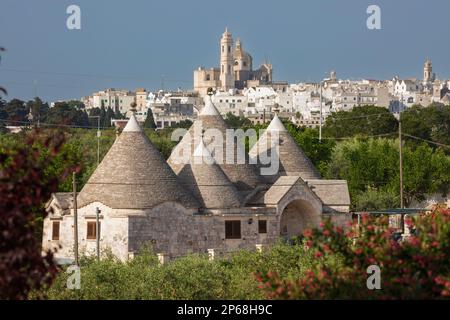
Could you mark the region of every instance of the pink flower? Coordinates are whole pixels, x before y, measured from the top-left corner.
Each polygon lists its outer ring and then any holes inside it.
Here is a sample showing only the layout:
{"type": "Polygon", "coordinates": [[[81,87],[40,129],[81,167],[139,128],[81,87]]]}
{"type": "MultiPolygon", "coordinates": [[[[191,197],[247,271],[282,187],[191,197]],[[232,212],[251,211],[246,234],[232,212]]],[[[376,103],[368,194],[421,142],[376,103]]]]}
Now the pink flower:
{"type": "Polygon", "coordinates": [[[308,229],[309,230],[305,230],[303,233],[304,236],[307,237],[312,237],[313,233],[312,234],[312,230],[308,229]]]}

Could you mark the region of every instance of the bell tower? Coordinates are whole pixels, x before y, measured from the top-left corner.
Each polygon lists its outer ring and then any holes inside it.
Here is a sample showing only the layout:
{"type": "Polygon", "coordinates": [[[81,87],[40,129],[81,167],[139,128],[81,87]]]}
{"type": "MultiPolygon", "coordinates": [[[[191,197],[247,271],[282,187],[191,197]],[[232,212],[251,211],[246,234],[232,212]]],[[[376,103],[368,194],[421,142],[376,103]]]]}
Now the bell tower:
{"type": "Polygon", "coordinates": [[[231,33],[228,32],[227,27],[222,35],[220,42],[220,71],[221,89],[226,90],[233,89],[235,86],[235,82],[233,68],[233,63],[234,63],[232,47],[233,47],[233,41],[231,33]]]}
{"type": "Polygon", "coordinates": [[[427,58],[424,64],[424,70],[423,79],[424,83],[427,83],[431,81],[432,79],[432,64],[429,58],[427,58]]]}

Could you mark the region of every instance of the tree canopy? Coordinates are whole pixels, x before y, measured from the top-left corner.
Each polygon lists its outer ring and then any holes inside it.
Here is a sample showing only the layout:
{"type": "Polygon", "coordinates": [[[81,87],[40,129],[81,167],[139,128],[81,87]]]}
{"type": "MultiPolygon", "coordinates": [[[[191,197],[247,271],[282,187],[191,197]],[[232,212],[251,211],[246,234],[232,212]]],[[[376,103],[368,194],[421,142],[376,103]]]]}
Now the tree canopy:
{"type": "Polygon", "coordinates": [[[249,127],[252,126],[252,122],[247,118],[243,116],[236,116],[230,112],[225,115],[224,119],[227,124],[230,128],[236,129],[245,127],[249,127]]]}
{"type": "MultiPolygon", "coordinates": [[[[420,138],[447,145],[450,145],[450,106],[445,106],[438,103],[433,103],[427,107],[423,107],[418,105],[413,106],[402,113],[401,117],[402,125],[402,131],[407,134],[415,136],[420,138]]],[[[430,146],[435,147],[437,146],[431,144],[430,146]]],[[[450,153],[450,150],[446,150],[450,153]]]]}
{"type": "Polygon", "coordinates": [[[349,111],[339,111],[331,113],[326,119],[323,129],[323,133],[325,137],[339,138],[350,137],[357,135],[371,136],[376,135],[389,134],[398,131],[398,121],[388,109],[371,105],[365,106],[358,106],[349,111]]]}
{"type": "MultiPolygon", "coordinates": [[[[399,194],[399,159],[398,140],[384,139],[375,139],[361,140],[357,138],[338,143],[333,151],[326,175],[330,179],[344,179],[348,181],[349,188],[353,203],[361,205],[364,201],[360,197],[367,192],[371,192],[370,196],[374,198],[374,192],[380,192],[380,196],[399,194]]],[[[415,149],[405,145],[403,149],[404,158],[403,163],[403,173],[405,201],[407,205],[413,200],[423,200],[426,194],[438,193],[446,194],[450,187],[450,158],[444,154],[442,150],[434,150],[425,144],[419,144],[415,149]]],[[[393,203],[382,203],[379,207],[371,209],[385,209],[393,203]]],[[[367,208],[354,206],[359,211],[367,208]]]]}
{"type": "Polygon", "coordinates": [[[156,126],[151,108],[148,108],[147,111],[147,115],[143,126],[146,128],[155,129],[156,127],[156,126]]]}

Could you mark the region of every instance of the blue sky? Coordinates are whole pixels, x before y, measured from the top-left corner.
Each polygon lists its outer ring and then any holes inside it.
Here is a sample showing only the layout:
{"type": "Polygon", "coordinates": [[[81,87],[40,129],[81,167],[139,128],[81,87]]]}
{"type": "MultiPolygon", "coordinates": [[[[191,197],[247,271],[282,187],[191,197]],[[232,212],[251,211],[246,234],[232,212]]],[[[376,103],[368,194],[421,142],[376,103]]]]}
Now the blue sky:
{"type": "Polygon", "coordinates": [[[36,89],[38,95],[49,101],[77,98],[108,87],[132,89],[144,87],[150,90],[160,89],[163,74],[165,89],[192,88],[192,70],[199,66],[218,66],[220,36],[226,25],[234,38],[240,37],[246,50],[253,54],[255,67],[267,57],[274,66],[274,79],[292,82],[303,81],[317,81],[332,69],[336,69],[339,78],[358,78],[387,79],[397,75],[404,77],[421,77],[424,58],[431,57],[437,77],[450,78],[450,44],[448,40],[450,0],[370,0],[315,0],[301,1],[231,0],[225,1],[207,0],[161,1],[129,0],[125,1],[97,0],[0,0],[0,45],[8,50],[2,57],[0,68],[0,85],[8,88],[8,98],[31,99],[36,89]],[[81,30],[67,30],[66,25],[66,7],[75,3],[81,7],[81,30]],[[381,7],[381,30],[370,30],[366,28],[367,8],[371,3],[381,7]]]}

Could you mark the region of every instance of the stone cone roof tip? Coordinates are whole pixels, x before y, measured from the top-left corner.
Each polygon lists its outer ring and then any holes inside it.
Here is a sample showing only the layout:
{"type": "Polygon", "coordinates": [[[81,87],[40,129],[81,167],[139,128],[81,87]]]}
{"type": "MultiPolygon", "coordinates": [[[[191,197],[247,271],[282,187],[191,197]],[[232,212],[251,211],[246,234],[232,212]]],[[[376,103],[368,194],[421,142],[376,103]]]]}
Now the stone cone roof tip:
{"type": "Polygon", "coordinates": [[[141,132],[142,130],[134,114],[132,114],[125,127],[122,132],[141,132]]]}
{"type": "MultiPolygon", "coordinates": [[[[320,179],[320,174],[311,161],[306,155],[291,135],[290,135],[277,115],[275,115],[267,129],[252,148],[249,153],[252,158],[259,158],[259,155],[264,154],[267,152],[274,152],[275,150],[271,150],[271,139],[278,137],[279,141],[278,152],[279,166],[279,170],[277,174],[266,178],[288,175],[299,176],[303,179],[320,179]],[[274,137],[270,132],[279,134],[274,137]]],[[[259,165],[262,167],[267,167],[264,165],[259,165]]]]}
{"type": "Polygon", "coordinates": [[[210,152],[205,145],[203,139],[201,139],[200,142],[194,151],[193,156],[197,161],[193,161],[196,163],[202,163],[201,161],[205,160],[206,163],[209,164],[215,163],[215,161],[210,152]]]}
{"type": "Polygon", "coordinates": [[[204,99],[205,105],[203,109],[201,111],[199,115],[202,116],[210,115],[211,116],[220,116],[220,114],[219,112],[212,102],[212,99],[210,95],[207,95],[204,99]]]}
{"type": "Polygon", "coordinates": [[[287,131],[283,124],[279,118],[278,115],[275,114],[274,118],[272,120],[267,128],[268,131],[287,131]]]}

